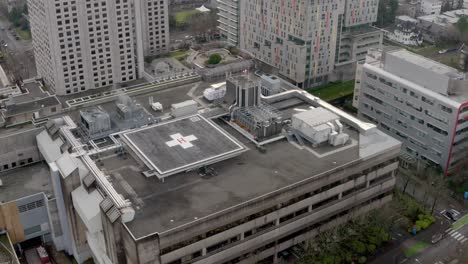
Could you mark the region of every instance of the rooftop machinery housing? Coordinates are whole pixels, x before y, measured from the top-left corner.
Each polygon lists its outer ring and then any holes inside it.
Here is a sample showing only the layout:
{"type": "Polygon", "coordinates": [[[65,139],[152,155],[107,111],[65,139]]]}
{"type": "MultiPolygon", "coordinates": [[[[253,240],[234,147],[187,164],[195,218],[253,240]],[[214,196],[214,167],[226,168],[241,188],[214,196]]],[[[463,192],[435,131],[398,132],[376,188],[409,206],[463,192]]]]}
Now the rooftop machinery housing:
{"type": "Polygon", "coordinates": [[[38,146],[50,167],[60,218],[61,234],[52,232],[52,239],[63,242],[62,247],[80,263],[92,256],[96,263],[254,263],[261,260],[277,261],[279,252],[314,237],[319,231],[328,229],[381,206],[391,200],[401,143],[379,131],[375,125],[363,122],[303,91],[294,89],[267,96],[259,95],[260,87],[242,76],[229,81],[240,84],[235,89],[245,95],[252,95],[244,106],[241,101],[227,104],[225,114],[213,116],[206,109],[198,114],[164,121],[139,128],[120,130],[98,140],[106,143],[88,142],[76,132],[79,128],[69,116],[49,122],[48,129],[37,135],[38,146]],[[269,106],[281,118],[280,129],[265,138],[253,138],[251,130],[239,125],[229,110],[238,107],[262,107],[269,106]],[[296,125],[295,119],[303,121],[307,126],[296,125]],[[71,238],[59,240],[58,236],[71,238]],[[294,134],[293,130],[303,132],[294,134]]]}

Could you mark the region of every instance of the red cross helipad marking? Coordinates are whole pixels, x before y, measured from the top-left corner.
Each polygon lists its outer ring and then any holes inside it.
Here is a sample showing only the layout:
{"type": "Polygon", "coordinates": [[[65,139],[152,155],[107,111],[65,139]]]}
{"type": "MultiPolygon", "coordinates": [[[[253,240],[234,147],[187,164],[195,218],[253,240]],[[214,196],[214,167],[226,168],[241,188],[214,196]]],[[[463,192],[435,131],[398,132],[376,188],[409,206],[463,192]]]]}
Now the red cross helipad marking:
{"type": "Polygon", "coordinates": [[[174,140],[172,140],[165,143],[170,147],[180,146],[184,149],[190,148],[194,146],[191,142],[197,140],[198,138],[193,135],[187,136],[185,137],[183,136],[179,133],[169,136],[174,140]]]}

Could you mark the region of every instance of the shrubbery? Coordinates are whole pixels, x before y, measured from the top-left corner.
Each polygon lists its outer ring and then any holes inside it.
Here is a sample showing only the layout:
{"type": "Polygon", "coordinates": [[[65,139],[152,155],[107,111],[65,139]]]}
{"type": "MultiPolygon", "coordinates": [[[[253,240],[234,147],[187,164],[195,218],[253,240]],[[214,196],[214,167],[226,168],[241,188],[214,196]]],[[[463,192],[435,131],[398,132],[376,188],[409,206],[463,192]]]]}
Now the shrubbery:
{"type": "Polygon", "coordinates": [[[408,232],[412,232],[413,231],[413,227],[416,227],[416,229],[419,233],[419,231],[427,229],[430,225],[436,221],[436,220],[433,216],[426,214],[419,214],[418,217],[418,218],[419,219],[414,222],[414,226],[410,226],[408,229],[408,232]]]}
{"type": "Polygon", "coordinates": [[[211,65],[215,65],[220,63],[222,59],[221,55],[216,53],[211,55],[210,54],[209,60],[208,58],[207,64],[211,65]]]}
{"type": "Polygon", "coordinates": [[[430,215],[428,209],[418,202],[413,198],[403,194],[399,191],[395,191],[394,199],[396,203],[400,205],[401,208],[399,208],[404,216],[407,217],[410,223],[407,230],[411,233],[413,232],[413,228],[416,227],[417,232],[427,229],[431,224],[435,222],[436,219],[430,215]]]}

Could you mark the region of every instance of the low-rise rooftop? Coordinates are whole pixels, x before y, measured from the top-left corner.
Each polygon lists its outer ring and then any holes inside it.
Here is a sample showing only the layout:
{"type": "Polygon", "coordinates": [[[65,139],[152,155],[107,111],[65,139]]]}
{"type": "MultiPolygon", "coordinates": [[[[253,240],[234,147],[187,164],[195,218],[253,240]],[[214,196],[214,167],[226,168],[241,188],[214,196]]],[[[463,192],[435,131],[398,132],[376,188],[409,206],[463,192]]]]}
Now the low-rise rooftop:
{"type": "Polygon", "coordinates": [[[43,192],[47,195],[53,195],[53,189],[50,177],[50,173],[47,164],[41,162],[35,164],[0,173],[0,179],[2,182],[2,186],[0,186],[0,202],[7,202],[16,200],[24,197],[43,192]]]}
{"type": "Polygon", "coordinates": [[[448,76],[452,78],[464,78],[464,75],[456,69],[436,61],[430,59],[425,57],[409,51],[405,49],[399,49],[388,52],[402,60],[418,65],[427,69],[434,73],[448,76]]]}
{"type": "MultiPolygon", "coordinates": [[[[326,144],[322,146],[314,147],[310,144],[302,145],[284,138],[258,148],[255,144],[221,118],[212,120],[222,132],[248,148],[245,152],[229,159],[205,166],[200,169],[195,168],[185,171],[181,171],[161,181],[158,177],[145,177],[144,172],[150,169],[141,162],[141,158],[128,152],[124,155],[114,152],[101,155],[97,165],[102,171],[110,176],[110,181],[117,192],[130,201],[136,212],[134,219],[125,224],[136,239],[155,233],[164,233],[176,228],[242,204],[296,184],[324,173],[338,169],[351,163],[377,155],[382,151],[400,147],[400,142],[376,130],[365,135],[345,124],[344,132],[350,135],[351,139],[344,145],[335,147],[326,144]]],[[[165,146],[159,151],[160,144],[166,144],[169,139],[161,136],[159,132],[140,135],[146,140],[152,136],[151,143],[143,142],[139,145],[149,149],[163,166],[167,166],[165,159],[172,159],[173,155],[190,162],[191,155],[199,155],[202,149],[177,146],[178,150],[168,154],[165,146]],[[160,142],[153,146],[155,141],[160,142]]],[[[291,115],[308,109],[311,105],[299,100],[288,99],[282,106],[282,111],[291,115]]],[[[221,143],[213,142],[215,148],[221,143]]],[[[275,105],[282,105],[279,100],[275,105]]]]}
{"type": "Polygon", "coordinates": [[[457,9],[459,10],[454,10],[445,12],[437,15],[435,14],[423,16],[418,17],[418,20],[420,20],[440,25],[440,26],[444,26],[451,25],[457,23],[460,18],[463,17],[468,17],[468,9],[457,9]]]}
{"type": "Polygon", "coordinates": [[[392,49],[388,50],[370,50],[368,56],[366,65],[372,65],[373,68],[383,74],[391,74],[393,78],[397,78],[400,83],[418,91],[422,94],[425,94],[447,104],[456,107],[468,101],[468,76],[464,73],[460,72],[456,69],[425,57],[408,51],[404,49],[392,49]],[[407,70],[412,68],[412,71],[407,70]]]}
{"type": "Polygon", "coordinates": [[[9,117],[19,115],[19,114],[30,113],[38,111],[46,107],[52,107],[61,105],[58,99],[54,96],[48,96],[39,99],[26,102],[11,104],[12,105],[7,105],[5,113],[5,117],[9,117]]]}

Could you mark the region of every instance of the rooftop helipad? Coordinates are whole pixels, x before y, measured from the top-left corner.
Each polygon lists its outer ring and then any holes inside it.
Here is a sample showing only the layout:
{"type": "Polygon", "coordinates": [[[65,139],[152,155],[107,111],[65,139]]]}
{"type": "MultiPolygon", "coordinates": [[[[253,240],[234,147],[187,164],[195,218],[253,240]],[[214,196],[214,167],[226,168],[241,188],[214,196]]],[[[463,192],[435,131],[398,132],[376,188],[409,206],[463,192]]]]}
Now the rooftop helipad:
{"type": "Polygon", "coordinates": [[[122,135],[124,139],[135,153],[148,167],[153,169],[155,174],[159,178],[163,178],[184,171],[195,169],[236,156],[245,151],[246,147],[218,126],[212,122],[199,115],[195,115],[190,117],[175,120],[127,132],[122,135]]]}

